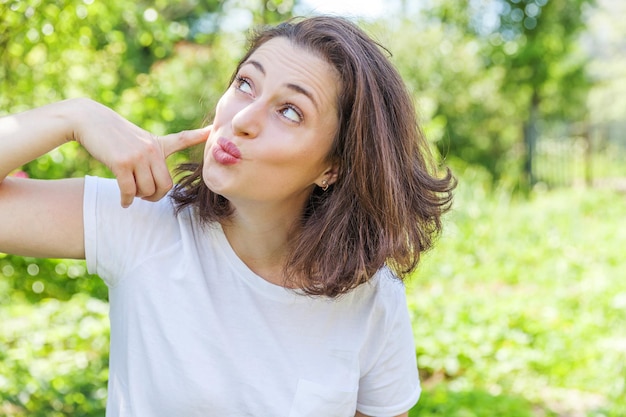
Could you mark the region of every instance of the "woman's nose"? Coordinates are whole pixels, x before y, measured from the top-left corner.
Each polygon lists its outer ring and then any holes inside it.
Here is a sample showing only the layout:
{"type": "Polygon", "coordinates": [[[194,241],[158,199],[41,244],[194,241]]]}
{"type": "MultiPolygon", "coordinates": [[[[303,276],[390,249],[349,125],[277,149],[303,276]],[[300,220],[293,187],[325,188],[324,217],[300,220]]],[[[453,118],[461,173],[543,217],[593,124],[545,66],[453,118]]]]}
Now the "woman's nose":
{"type": "Polygon", "coordinates": [[[260,132],[263,125],[263,117],[264,109],[262,103],[259,101],[255,101],[248,104],[237,112],[232,119],[233,130],[236,135],[249,138],[255,138],[260,132]]]}

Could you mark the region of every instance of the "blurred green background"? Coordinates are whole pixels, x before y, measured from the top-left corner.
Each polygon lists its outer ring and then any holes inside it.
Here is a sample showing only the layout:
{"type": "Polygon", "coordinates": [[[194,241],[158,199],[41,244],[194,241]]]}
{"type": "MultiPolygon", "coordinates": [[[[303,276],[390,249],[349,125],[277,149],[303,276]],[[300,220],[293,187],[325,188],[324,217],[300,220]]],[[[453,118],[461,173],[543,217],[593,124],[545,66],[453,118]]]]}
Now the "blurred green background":
{"type": "MultiPolygon", "coordinates": [[[[626,227],[626,163],[626,4],[620,0],[389,0],[384,14],[359,20],[360,25],[387,47],[414,96],[425,132],[443,163],[452,167],[460,182],[454,207],[445,220],[445,232],[407,285],[424,391],[411,416],[614,417],[626,415],[626,227]]],[[[200,126],[209,116],[246,44],[247,26],[275,22],[311,10],[302,0],[58,0],[0,0],[0,116],[71,97],[88,96],[107,105],[156,135],[200,126]]],[[[106,288],[98,278],[87,274],[84,262],[16,257],[0,254],[0,416],[103,416],[106,397],[108,333],[106,288]]],[[[107,170],[72,142],[23,167],[16,175],[52,178],[90,174],[109,176],[107,170]]],[[[171,165],[190,157],[194,150],[170,158],[171,165]]]]}

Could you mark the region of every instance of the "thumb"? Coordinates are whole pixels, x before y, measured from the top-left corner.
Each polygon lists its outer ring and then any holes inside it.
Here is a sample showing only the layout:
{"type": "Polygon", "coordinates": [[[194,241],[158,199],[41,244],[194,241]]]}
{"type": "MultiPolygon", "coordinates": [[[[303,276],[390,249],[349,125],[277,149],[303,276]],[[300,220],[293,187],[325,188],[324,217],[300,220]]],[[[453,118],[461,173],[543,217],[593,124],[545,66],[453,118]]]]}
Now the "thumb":
{"type": "Polygon", "coordinates": [[[212,125],[210,125],[199,129],[191,130],[186,130],[157,138],[166,157],[174,153],[192,146],[206,142],[210,133],[211,133],[212,125]]]}

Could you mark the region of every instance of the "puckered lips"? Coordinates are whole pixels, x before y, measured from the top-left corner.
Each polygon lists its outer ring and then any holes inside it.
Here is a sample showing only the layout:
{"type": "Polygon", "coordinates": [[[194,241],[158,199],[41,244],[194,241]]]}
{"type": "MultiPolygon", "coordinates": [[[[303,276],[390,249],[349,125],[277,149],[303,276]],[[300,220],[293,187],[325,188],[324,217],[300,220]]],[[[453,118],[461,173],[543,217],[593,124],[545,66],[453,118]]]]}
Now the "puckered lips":
{"type": "Polygon", "coordinates": [[[225,165],[231,165],[235,164],[241,160],[241,153],[238,147],[231,141],[223,137],[219,137],[212,149],[212,154],[215,160],[219,163],[225,165]]]}

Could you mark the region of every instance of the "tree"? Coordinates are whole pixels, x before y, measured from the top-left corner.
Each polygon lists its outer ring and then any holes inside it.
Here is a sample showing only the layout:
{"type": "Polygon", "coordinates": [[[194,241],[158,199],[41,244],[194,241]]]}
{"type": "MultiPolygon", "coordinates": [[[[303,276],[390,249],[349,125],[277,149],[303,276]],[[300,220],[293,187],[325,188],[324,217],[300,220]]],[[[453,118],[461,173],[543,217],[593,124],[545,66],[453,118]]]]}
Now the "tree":
{"type": "MultiPolygon", "coordinates": [[[[586,56],[578,49],[578,40],[584,26],[583,9],[594,0],[494,0],[483,2],[443,0],[426,11],[426,22],[440,30],[449,39],[442,39],[443,45],[456,51],[460,44],[472,45],[481,61],[479,71],[484,71],[490,78],[477,77],[461,91],[457,91],[456,101],[466,101],[475,89],[485,88],[484,82],[491,82],[498,89],[482,103],[470,100],[473,106],[465,107],[441,100],[437,113],[448,120],[447,131],[450,136],[450,152],[469,162],[486,166],[496,179],[506,173],[511,161],[517,161],[523,153],[517,144],[531,148],[539,119],[546,120],[562,119],[575,120],[584,117],[586,95],[589,85],[585,75],[586,56]],[[516,126],[515,138],[511,140],[510,126],[516,126]]],[[[453,53],[447,64],[454,67],[464,66],[453,53]]],[[[526,171],[531,168],[526,158],[526,171]]]]}
{"type": "Polygon", "coordinates": [[[425,15],[409,17],[394,26],[386,24],[384,28],[375,31],[385,33],[384,44],[388,46],[393,55],[394,62],[414,95],[420,118],[427,137],[435,144],[441,156],[456,165],[472,164],[482,166],[498,180],[512,170],[518,172],[511,162],[516,160],[515,155],[508,150],[514,149],[518,136],[514,126],[519,122],[516,104],[505,99],[501,91],[504,75],[502,68],[487,65],[481,53],[481,42],[477,37],[465,31],[458,24],[442,24],[440,19],[425,15]]]}
{"type": "Polygon", "coordinates": [[[501,41],[491,42],[487,51],[490,57],[503,54],[510,56],[501,65],[505,68],[506,81],[502,88],[507,96],[519,96],[524,106],[525,122],[523,126],[523,136],[526,149],[524,171],[530,186],[535,182],[532,176],[532,156],[538,132],[539,119],[550,120],[558,119],[579,120],[586,117],[586,96],[590,86],[585,70],[587,59],[579,48],[579,38],[584,27],[583,9],[591,0],[501,0],[500,27],[491,36],[500,36],[501,41]]]}

